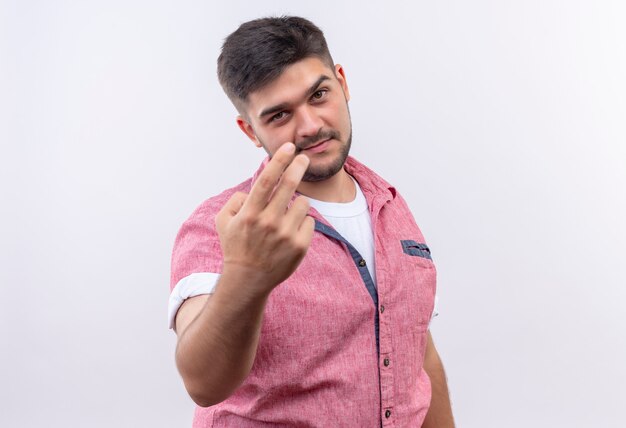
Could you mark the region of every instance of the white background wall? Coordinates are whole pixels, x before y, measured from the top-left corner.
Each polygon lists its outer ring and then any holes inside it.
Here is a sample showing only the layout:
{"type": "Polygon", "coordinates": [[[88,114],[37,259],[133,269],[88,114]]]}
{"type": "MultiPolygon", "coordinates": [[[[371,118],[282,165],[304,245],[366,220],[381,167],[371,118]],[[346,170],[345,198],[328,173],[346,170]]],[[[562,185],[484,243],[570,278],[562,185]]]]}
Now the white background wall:
{"type": "Polygon", "coordinates": [[[335,60],[345,65],[352,96],[353,154],[397,186],[408,201],[432,249],[439,269],[440,316],[431,328],[447,368],[456,417],[460,427],[624,427],[623,405],[626,401],[626,273],[624,268],[626,201],[626,7],[621,1],[441,1],[437,2],[277,1],[258,2],[144,1],[0,1],[0,287],[0,427],[189,427],[193,410],[172,361],[176,337],[166,326],[170,250],[179,225],[202,200],[247,177],[263,157],[234,125],[234,112],[216,81],[215,63],[222,40],[243,21],[270,14],[299,14],[314,20],[326,33],[335,60]]]}

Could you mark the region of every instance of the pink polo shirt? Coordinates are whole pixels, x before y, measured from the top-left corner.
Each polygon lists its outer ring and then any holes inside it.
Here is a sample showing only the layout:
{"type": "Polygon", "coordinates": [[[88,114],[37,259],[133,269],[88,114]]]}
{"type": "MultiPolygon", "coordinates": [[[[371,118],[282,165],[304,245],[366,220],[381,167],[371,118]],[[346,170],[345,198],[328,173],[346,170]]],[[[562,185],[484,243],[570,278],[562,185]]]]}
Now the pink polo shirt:
{"type": "MultiPolygon", "coordinates": [[[[350,156],[344,168],[359,184],[368,203],[374,235],[377,285],[373,283],[365,262],[357,251],[346,241],[312,208],[309,214],[317,220],[311,247],[294,274],[274,290],[268,299],[255,361],[247,379],[228,399],[214,406],[196,409],[193,427],[249,427],[272,426],[325,427],[421,427],[429,405],[431,393],[429,377],[422,368],[436,285],[436,271],[424,239],[405,202],[393,187],[350,156]]],[[[171,288],[188,275],[201,272],[221,272],[221,249],[215,226],[215,215],[235,191],[248,192],[263,165],[252,178],[206,201],[198,207],[181,228],[175,242],[172,259],[171,288]]]]}

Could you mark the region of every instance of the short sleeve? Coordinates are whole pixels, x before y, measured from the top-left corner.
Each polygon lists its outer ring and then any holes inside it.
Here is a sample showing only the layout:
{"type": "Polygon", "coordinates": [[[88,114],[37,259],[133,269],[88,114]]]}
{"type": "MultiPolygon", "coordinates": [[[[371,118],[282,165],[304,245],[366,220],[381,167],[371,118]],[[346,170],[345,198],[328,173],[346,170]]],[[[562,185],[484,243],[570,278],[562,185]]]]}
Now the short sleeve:
{"type": "Polygon", "coordinates": [[[215,229],[215,213],[208,208],[201,205],[182,226],[177,235],[173,249],[171,263],[170,290],[172,290],[180,280],[194,273],[206,272],[221,273],[223,258],[219,238],[215,229]]]}
{"type": "Polygon", "coordinates": [[[220,208],[209,203],[210,199],[198,208],[181,227],[176,237],[172,253],[170,285],[170,297],[168,305],[168,318],[170,329],[173,326],[176,314],[185,299],[199,295],[212,293],[222,270],[222,253],[218,235],[215,229],[215,214],[220,208]]]}

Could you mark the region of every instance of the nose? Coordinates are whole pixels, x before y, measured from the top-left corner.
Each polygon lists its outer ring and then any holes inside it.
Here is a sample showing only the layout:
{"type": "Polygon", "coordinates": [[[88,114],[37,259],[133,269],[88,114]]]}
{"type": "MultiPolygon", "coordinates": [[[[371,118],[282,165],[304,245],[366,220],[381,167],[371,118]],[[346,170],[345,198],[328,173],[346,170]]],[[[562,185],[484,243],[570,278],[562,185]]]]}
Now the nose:
{"type": "Polygon", "coordinates": [[[316,136],[323,127],[324,123],[314,106],[306,105],[299,108],[296,113],[297,129],[297,141],[307,138],[316,136]]]}

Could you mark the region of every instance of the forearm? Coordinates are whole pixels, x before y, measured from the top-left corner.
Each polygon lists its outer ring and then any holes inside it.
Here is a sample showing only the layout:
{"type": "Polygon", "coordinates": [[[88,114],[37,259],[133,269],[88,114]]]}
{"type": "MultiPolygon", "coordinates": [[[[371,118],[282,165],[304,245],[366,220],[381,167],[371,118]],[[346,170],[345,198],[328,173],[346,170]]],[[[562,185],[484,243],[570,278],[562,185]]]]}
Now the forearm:
{"type": "Polygon", "coordinates": [[[249,194],[235,192],[223,206],[214,219],[222,250],[222,274],[214,293],[202,307],[188,306],[189,310],[179,309],[176,326],[180,325],[179,340],[176,352],[176,361],[188,392],[197,404],[205,407],[221,402],[230,396],[249,374],[255,359],[266,301],[271,291],[293,273],[305,255],[313,236],[315,220],[308,216],[309,204],[305,197],[292,198],[309,164],[309,159],[305,154],[295,155],[296,148],[293,143],[285,143],[273,156],[255,181],[249,194]],[[180,317],[181,310],[187,314],[180,317]]]}
{"type": "Polygon", "coordinates": [[[421,428],[454,428],[454,422],[449,395],[446,376],[442,362],[435,348],[429,333],[427,350],[424,363],[424,369],[430,378],[431,386],[431,403],[426,417],[421,428]]]}
{"type": "Polygon", "coordinates": [[[267,296],[244,292],[251,289],[244,274],[223,272],[215,292],[198,315],[180,335],[176,351],[176,361],[187,390],[196,403],[204,407],[219,403],[230,396],[248,375],[255,358],[267,296]]]}

